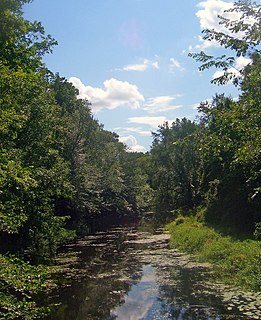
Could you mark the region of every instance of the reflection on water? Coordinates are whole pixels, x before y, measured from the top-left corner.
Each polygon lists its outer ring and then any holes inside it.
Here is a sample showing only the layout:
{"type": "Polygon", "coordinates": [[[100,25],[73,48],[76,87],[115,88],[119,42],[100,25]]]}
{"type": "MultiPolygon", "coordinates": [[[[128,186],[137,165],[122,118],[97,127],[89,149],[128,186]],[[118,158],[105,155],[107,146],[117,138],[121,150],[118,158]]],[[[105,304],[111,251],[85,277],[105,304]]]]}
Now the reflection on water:
{"type": "Polygon", "coordinates": [[[150,265],[142,267],[142,277],[139,283],[133,286],[130,291],[125,298],[124,304],[116,308],[112,312],[111,319],[119,319],[126,320],[133,319],[131,320],[149,319],[153,319],[152,317],[154,313],[159,307],[159,303],[158,298],[159,288],[158,284],[156,280],[156,272],[154,268],[150,265]]]}
{"type": "MultiPolygon", "coordinates": [[[[106,319],[137,320],[169,320],[174,319],[181,320],[198,319],[219,320],[228,318],[222,318],[221,314],[225,315],[226,311],[222,306],[221,303],[215,296],[206,296],[202,292],[200,296],[196,296],[193,290],[192,280],[191,276],[182,270],[178,272],[172,273],[172,284],[166,284],[162,285],[160,281],[157,269],[150,265],[147,265],[142,268],[143,273],[140,282],[133,286],[124,299],[124,304],[117,307],[111,312],[111,316],[106,319]],[[175,285],[173,283],[173,278],[177,281],[175,285]]],[[[235,315],[234,318],[230,315],[229,319],[241,319],[235,315]]]]}
{"type": "Polygon", "coordinates": [[[162,259],[165,259],[161,246],[137,242],[134,242],[142,236],[133,229],[115,229],[107,233],[100,233],[85,238],[74,245],[68,246],[57,262],[60,269],[53,274],[58,286],[52,292],[49,298],[50,303],[54,305],[50,320],[154,320],[158,319],[165,320],[175,319],[179,320],[200,319],[216,320],[227,319],[245,319],[234,312],[227,310],[215,293],[205,289],[204,284],[207,276],[205,272],[199,268],[186,269],[179,266],[173,262],[169,261],[167,266],[163,267],[154,263],[144,263],[141,258],[144,251],[162,255],[162,259]]]}

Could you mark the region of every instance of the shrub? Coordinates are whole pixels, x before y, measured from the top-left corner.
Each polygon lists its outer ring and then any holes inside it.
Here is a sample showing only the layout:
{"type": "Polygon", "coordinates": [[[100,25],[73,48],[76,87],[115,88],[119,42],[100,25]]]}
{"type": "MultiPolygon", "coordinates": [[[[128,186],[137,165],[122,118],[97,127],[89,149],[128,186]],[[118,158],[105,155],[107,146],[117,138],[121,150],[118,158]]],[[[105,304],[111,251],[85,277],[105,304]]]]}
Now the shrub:
{"type": "Polygon", "coordinates": [[[10,256],[8,257],[0,255],[0,309],[1,319],[9,319],[7,320],[16,319],[26,320],[37,319],[43,319],[48,312],[48,308],[40,306],[37,300],[37,296],[46,289],[47,281],[46,283],[47,275],[44,267],[40,266],[33,266],[15,257],[10,256]]]}

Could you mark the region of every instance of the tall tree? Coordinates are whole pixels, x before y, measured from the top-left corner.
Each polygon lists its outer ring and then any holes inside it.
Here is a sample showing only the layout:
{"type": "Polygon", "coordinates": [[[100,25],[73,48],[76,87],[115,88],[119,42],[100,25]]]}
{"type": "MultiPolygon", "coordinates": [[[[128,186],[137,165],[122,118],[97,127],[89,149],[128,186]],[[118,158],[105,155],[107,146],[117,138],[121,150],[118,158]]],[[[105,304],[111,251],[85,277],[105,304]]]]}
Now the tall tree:
{"type": "Polygon", "coordinates": [[[199,180],[197,167],[199,160],[195,142],[195,134],[197,130],[197,124],[185,118],[181,120],[177,119],[171,126],[167,123],[160,127],[157,133],[154,133],[154,138],[151,152],[152,156],[152,161],[154,169],[154,176],[152,180],[152,184],[156,191],[157,206],[158,210],[162,212],[165,210],[169,211],[192,209],[198,201],[198,182],[199,180]]]}
{"type": "Polygon", "coordinates": [[[35,71],[44,67],[41,59],[44,54],[52,52],[52,47],[57,43],[50,35],[46,35],[43,27],[39,21],[31,22],[22,18],[22,8],[24,4],[32,2],[32,0],[2,0],[0,3],[0,44],[1,60],[3,64],[7,65],[12,69],[24,68],[28,71],[32,70],[35,71]]]}
{"type": "Polygon", "coordinates": [[[210,193],[215,194],[215,198],[220,205],[219,212],[221,212],[221,205],[223,200],[223,211],[218,220],[227,219],[239,228],[252,227],[254,223],[260,221],[260,190],[258,182],[260,178],[260,152],[261,148],[260,141],[261,132],[260,127],[261,121],[260,98],[261,100],[260,90],[261,84],[260,69],[261,11],[261,6],[252,1],[243,0],[234,3],[233,7],[228,12],[237,13],[239,19],[233,20],[219,16],[220,22],[226,28],[228,32],[218,32],[214,30],[203,30],[204,39],[211,41],[216,40],[223,48],[228,49],[228,55],[224,54],[220,57],[210,56],[203,52],[190,54],[193,58],[202,63],[199,69],[204,70],[212,67],[221,68],[224,73],[218,78],[212,81],[221,85],[231,81],[242,91],[237,102],[228,104],[228,108],[223,108],[225,99],[219,97],[216,104],[215,99],[211,105],[201,104],[199,111],[203,113],[205,128],[212,138],[206,137],[204,146],[211,146],[214,156],[210,162],[216,161],[215,170],[209,171],[212,176],[208,183],[211,184],[210,193]],[[234,66],[237,58],[247,56],[251,61],[247,66],[236,72],[234,66]],[[224,203],[226,203],[226,210],[224,210],[224,203]]]}

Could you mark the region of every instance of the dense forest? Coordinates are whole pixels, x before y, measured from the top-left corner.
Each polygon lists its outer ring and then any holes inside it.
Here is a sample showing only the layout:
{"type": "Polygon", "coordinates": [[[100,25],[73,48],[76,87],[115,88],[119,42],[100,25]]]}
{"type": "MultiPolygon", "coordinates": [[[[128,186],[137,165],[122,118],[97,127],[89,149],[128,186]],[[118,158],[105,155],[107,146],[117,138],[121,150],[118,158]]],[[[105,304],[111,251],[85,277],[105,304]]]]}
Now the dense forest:
{"type": "Polygon", "coordinates": [[[0,235],[0,305],[1,319],[27,319],[42,318],[47,309],[37,306],[35,295],[44,288],[46,275],[44,266],[54,257],[59,246],[80,236],[86,235],[93,229],[110,222],[118,223],[124,219],[143,218],[162,222],[171,221],[179,215],[194,215],[200,220],[231,233],[261,237],[260,187],[261,113],[260,105],[261,99],[260,6],[250,1],[238,1],[232,9],[243,13],[240,21],[230,21],[220,17],[220,22],[230,30],[231,35],[204,30],[204,39],[217,41],[230,54],[219,57],[208,56],[203,52],[190,55],[201,63],[201,70],[212,67],[221,68],[224,72],[221,77],[215,80],[219,85],[231,82],[240,89],[240,94],[237,100],[221,95],[215,95],[212,101],[202,102],[198,108],[199,116],[193,121],[183,118],[171,123],[165,123],[154,133],[151,151],[147,153],[130,153],[115,133],[106,131],[91,113],[91,101],[78,99],[78,90],[66,79],[48,69],[42,60],[44,55],[52,52],[56,42],[51,36],[46,34],[40,22],[29,22],[22,17],[22,6],[31,0],[0,0],[0,235]],[[230,73],[236,57],[247,56],[252,62],[236,74],[230,73]],[[240,39],[232,36],[239,32],[244,34],[240,39]]]}
{"type": "Polygon", "coordinates": [[[260,232],[261,213],[260,208],[260,169],[261,133],[260,129],[261,121],[261,67],[260,44],[261,33],[260,28],[260,6],[250,1],[239,1],[231,11],[241,12],[242,18],[238,21],[233,21],[220,17],[220,22],[230,31],[231,35],[209,30],[203,31],[205,40],[216,41],[228,51],[229,56],[225,55],[218,57],[209,56],[202,52],[189,55],[201,63],[200,70],[211,68],[221,68],[223,73],[212,81],[220,85],[232,83],[239,88],[239,96],[237,100],[227,97],[223,94],[214,96],[212,101],[201,102],[198,111],[198,118],[193,122],[187,119],[178,119],[172,124],[164,123],[153,136],[153,143],[151,151],[151,160],[154,167],[152,183],[152,187],[156,190],[155,203],[158,210],[162,208],[164,212],[170,212],[170,217],[180,211],[185,213],[190,211],[200,219],[231,232],[242,233],[255,233],[257,238],[260,232]],[[233,72],[233,66],[237,57],[246,57],[251,58],[251,63],[244,68],[233,72]],[[239,32],[244,33],[240,38],[236,37],[239,32]]]}

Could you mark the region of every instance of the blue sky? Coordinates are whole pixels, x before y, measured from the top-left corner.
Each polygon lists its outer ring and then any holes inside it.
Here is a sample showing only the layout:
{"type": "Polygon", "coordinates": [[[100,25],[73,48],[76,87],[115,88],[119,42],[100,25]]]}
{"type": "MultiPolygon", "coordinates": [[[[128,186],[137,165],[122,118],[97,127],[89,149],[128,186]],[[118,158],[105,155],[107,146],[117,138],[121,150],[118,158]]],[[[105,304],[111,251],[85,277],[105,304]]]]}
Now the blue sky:
{"type": "MultiPolygon", "coordinates": [[[[152,142],[151,133],[166,120],[171,121],[181,117],[194,119],[197,113],[196,107],[200,102],[209,99],[217,92],[224,92],[236,97],[239,92],[231,85],[219,87],[210,83],[216,70],[211,70],[200,73],[196,62],[187,56],[189,52],[205,51],[210,54],[225,53],[214,43],[207,43],[200,38],[202,28],[213,28],[220,30],[216,16],[232,5],[232,1],[210,0],[200,1],[188,0],[113,0],[34,0],[34,2],[24,6],[24,15],[27,19],[41,21],[47,33],[52,35],[58,42],[52,54],[45,57],[44,60],[49,69],[69,79],[80,90],[80,97],[90,99],[94,117],[104,124],[105,129],[118,133],[121,141],[127,144],[132,151],[148,151],[152,142]]],[[[238,67],[245,65],[248,59],[237,60],[238,67]]]]}

